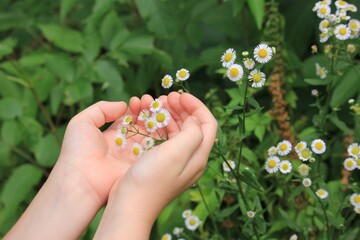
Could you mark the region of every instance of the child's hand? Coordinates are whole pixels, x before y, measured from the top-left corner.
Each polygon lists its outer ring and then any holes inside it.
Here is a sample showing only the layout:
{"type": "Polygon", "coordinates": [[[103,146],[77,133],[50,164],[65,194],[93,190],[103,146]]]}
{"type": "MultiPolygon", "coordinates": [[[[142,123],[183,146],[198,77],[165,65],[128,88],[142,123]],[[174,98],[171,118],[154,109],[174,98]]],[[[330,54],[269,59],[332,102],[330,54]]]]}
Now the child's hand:
{"type": "Polygon", "coordinates": [[[173,125],[169,126],[170,139],[146,153],[132,165],[121,181],[117,183],[111,193],[108,205],[97,233],[94,239],[110,239],[115,236],[120,239],[143,239],[147,238],[153,222],[164,207],[172,200],[196,182],[203,172],[206,166],[208,157],[215,140],[217,125],[216,121],[210,112],[202,102],[189,94],[184,94],[172,93],[166,98],[161,99],[166,103],[165,107],[169,110],[172,116],[173,125]]]}

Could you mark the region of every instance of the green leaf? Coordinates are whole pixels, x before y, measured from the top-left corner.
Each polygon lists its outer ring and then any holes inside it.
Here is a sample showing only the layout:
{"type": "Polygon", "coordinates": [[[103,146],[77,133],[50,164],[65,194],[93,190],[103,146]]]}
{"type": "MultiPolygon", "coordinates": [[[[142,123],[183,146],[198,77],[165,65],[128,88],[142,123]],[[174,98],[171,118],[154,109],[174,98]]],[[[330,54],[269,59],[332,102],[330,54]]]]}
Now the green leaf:
{"type": "Polygon", "coordinates": [[[12,53],[17,44],[17,40],[13,38],[9,37],[0,42],[0,60],[5,56],[12,53]]]}
{"type": "Polygon", "coordinates": [[[265,13],[265,0],[247,0],[250,10],[255,20],[257,28],[260,30],[262,28],[262,24],[264,19],[265,13]]]}
{"type": "Polygon", "coordinates": [[[322,85],[326,85],[330,83],[331,81],[331,79],[330,78],[324,79],[317,79],[307,78],[305,79],[304,80],[304,81],[311,85],[318,86],[322,85]]]}
{"type": "Polygon", "coordinates": [[[85,41],[84,46],[84,50],[83,52],[84,56],[88,62],[93,62],[95,58],[99,55],[101,47],[101,39],[100,35],[95,27],[91,25],[90,25],[86,27],[84,34],[85,41]]]}
{"type": "Polygon", "coordinates": [[[104,87],[106,88],[109,100],[119,100],[121,97],[123,93],[124,87],[124,85],[122,77],[119,72],[115,66],[115,65],[108,61],[104,60],[101,60],[96,62],[95,66],[95,70],[99,78],[105,83],[104,87]]]}
{"type": "Polygon", "coordinates": [[[78,102],[83,99],[90,98],[92,97],[93,93],[93,89],[91,83],[86,80],[79,80],[72,83],[65,88],[64,93],[65,98],[64,101],[65,104],[70,106],[78,102]]]}
{"type": "Polygon", "coordinates": [[[0,100],[0,119],[7,120],[16,118],[21,116],[23,112],[23,108],[21,102],[18,101],[18,100],[11,98],[4,98],[0,100]]]}
{"type": "Polygon", "coordinates": [[[71,52],[77,53],[81,53],[83,50],[84,40],[82,34],[79,32],[70,28],[61,25],[55,24],[44,24],[39,26],[39,27],[45,38],[56,46],[64,50],[71,52]]]}
{"type": "Polygon", "coordinates": [[[60,9],[60,17],[61,21],[64,21],[67,15],[74,6],[76,4],[77,0],[61,0],[60,9]]]}
{"type": "Polygon", "coordinates": [[[341,130],[344,134],[349,135],[353,135],[353,130],[348,127],[344,122],[340,120],[338,116],[335,114],[331,114],[329,118],[331,122],[341,130]]]}
{"type": "Polygon", "coordinates": [[[122,49],[127,52],[137,54],[147,54],[151,53],[154,48],[154,37],[149,35],[139,34],[141,35],[133,35],[122,44],[121,49],[122,49]]]}
{"type": "Polygon", "coordinates": [[[92,10],[92,13],[89,19],[93,24],[97,24],[102,17],[111,9],[112,9],[114,4],[115,0],[96,0],[95,4],[92,10]]]}
{"type": "Polygon", "coordinates": [[[233,15],[234,17],[238,15],[242,9],[244,5],[245,1],[246,0],[233,0],[232,2],[233,6],[232,7],[233,11],[233,15]]]}
{"type": "Polygon", "coordinates": [[[23,130],[23,134],[22,138],[24,145],[30,147],[30,148],[37,144],[39,140],[40,140],[43,133],[43,128],[41,124],[34,119],[30,117],[26,117],[21,119],[20,118],[20,122],[23,130]]]}
{"type": "Polygon", "coordinates": [[[51,112],[53,115],[57,115],[58,111],[59,108],[64,98],[64,94],[63,89],[61,85],[56,85],[51,89],[50,102],[50,106],[51,112]]]}
{"type": "Polygon", "coordinates": [[[112,50],[116,48],[118,44],[112,44],[112,42],[114,38],[119,32],[123,33],[126,29],[123,25],[121,20],[117,15],[116,11],[110,11],[104,18],[101,25],[100,30],[101,37],[103,46],[104,46],[108,49],[110,49],[111,43],[113,46],[112,50]]]}
{"type": "Polygon", "coordinates": [[[41,165],[47,167],[52,167],[56,161],[60,152],[60,148],[59,144],[55,138],[53,134],[48,134],[40,140],[37,144],[34,149],[34,153],[36,158],[36,161],[41,165]]]}
{"type": "Polygon", "coordinates": [[[256,177],[252,172],[246,169],[243,169],[239,175],[239,179],[243,182],[250,186],[251,187],[257,190],[262,192],[263,190],[262,186],[261,186],[256,177]]]}
{"type": "Polygon", "coordinates": [[[11,146],[15,146],[21,142],[22,136],[21,130],[19,125],[17,121],[13,120],[9,120],[4,122],[1,129],[1,136],[4,142],[11,146]]]}
{"type": "Polygon", "coordinates": [[[55,76],[68,82],[70,82],[74,81],[75,77],[75,67],[76,65],[73,59],[69,55],[59,53],[61,54],[52,54],[47,56],[46,61],[46,65],[48,68],[55,76]]]}
{"type": "MultiPolygon", "coordinates": [[[[0,141],[0,169],[3,169],[2,166],[10,166],[11,164],[10,153],[11,155],[11,150],[10,146],[7,145],[0,141]]],[[[0,206],[0,213],[1,211],[1,204],[0,206]]]]}

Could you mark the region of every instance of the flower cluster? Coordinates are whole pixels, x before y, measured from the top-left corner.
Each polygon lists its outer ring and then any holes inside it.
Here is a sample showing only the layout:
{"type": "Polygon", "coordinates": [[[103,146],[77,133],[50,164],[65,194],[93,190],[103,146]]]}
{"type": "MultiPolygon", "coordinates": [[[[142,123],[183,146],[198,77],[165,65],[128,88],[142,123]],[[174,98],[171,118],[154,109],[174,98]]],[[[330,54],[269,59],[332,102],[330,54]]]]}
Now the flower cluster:
{"type": "Polygon", "coordinates": [[[320,37],[320,42],[326,42],[330,37],[335,36],[336,39],[341,40],[353,39],[358,37],[360,33],[360,21],[356,19],[352,19],[348,16],[348,12],[356,12],[358,8],[354,5],[342,0],[337,0],[334,4],[336,9],[335,13],[331,13],[331,0],[323,0],[316,3],[313,9],[314,12],[316,12],[318,17],[322,19],[319,25],[319,28],[321,32],[320,37]]]}
{"type": "Polygon", "coordinates": [[[178,70],[175,75],[176,77],[175,82],[170,74],[167,74],[162,78],[161,83],[162,87],[166,89],[167,89],[173,86],[174,83],[177,83],[181,85],[182,87],[182,83],[187,80],[190,76],[190,74],[188,70],[184,68],[178,70]]]}
{"type": "Polygon", "coordinates": [[[223,67],[227,68],[226,74],[229,79],[234,82],[241,80],[246,73],[248,79],[251,83],[251,86],[255,88],[260,88],[265,84],[266,76],[260,69],[263,66],[261,65],[266,63],[272,59],[273,54],[275,54],[275,48],[272,48],[266,44],[260,44],[253,50],[253,58],[249,57],[249,52],[246,51],[241,54],[244,58],[242,62],[245,68],[245,72],[241,64],[236,62],[236,51],[232,48],[226,50],[223,54],[221,58],[221,62],[223,67]]]}
{"type": "Polygon", "coordinates": [[[191,210],[187,209],[188,210],[183,211],[182,216],[185,220],[185,225],[188,230],[193,231],[194,231],[200,226],[201,222],[199,218],[195,215],[193,214],[191,210]]]}
{"type": "Polygon", "coordinates": [[[345,169],[349,171],[352,171],[356,169],[360,169],[360,145],[357,143],[353,143],[349,145],[347,149],[347,153],[350,155],[345,159],[343,164],[345,169]]]}
{"type": "Polygon", "coordinates": [[[131,149],[132,154],[136,157],[141,156],[145,151],[149,150],[154,146],[156,141],[162,141],[166,140],[159,132],[158,130],[167,126],[171,118],[170,113],[163,107],[163,103],[160,99],[156,99],[150,104],[149,109],[143,109],[137,117],[137,123],[143,123],[143,129],[142,131],[134,125],[134,117],[131,115],[125,115],[121,120],[121,124],[119,124],[114,139],[115,145],[121,149],[125,149],[127,143],[127,139],[131,137],[136,135],[140,135],[144,136],[143,144],[136,142],[132,144],[131,149]],[[154,136],[155,131],[158,135],[159,139],[154,136]]]}

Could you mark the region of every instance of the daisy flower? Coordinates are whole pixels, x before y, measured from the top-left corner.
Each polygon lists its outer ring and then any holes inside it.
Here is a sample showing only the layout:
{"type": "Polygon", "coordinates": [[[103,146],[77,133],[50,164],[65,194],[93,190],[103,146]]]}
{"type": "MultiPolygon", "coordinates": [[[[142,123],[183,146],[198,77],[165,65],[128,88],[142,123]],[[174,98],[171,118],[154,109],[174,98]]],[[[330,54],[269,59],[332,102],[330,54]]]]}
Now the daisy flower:
{"type": "Polygon", "coordinates": [[[222,66],[226,68],[227,68],[235,62],[236,58],[236,51],[232,48],[230,48],[226,50],[224,54],[223,54],[221,58],[222,66]]]}
{"type": "Polygon", "coordinates": [[[185,219],[185,224],[188,230],[192,231],[196,230],[199,226],[201,222],[200,223],[200,219],[197,216],[193,215],[190,216],[185,219]]]}
{"type": "Polygon", "coordinates": [[[335,37],[340,40],[345,40],[349,38],[351,34],[351,30],[350,29],[347,25],[343,24],[340,24],[336,26],[334,30],[335,37]]]}
{"type": "Polygon", "coordinates": [[[255,217],[256,213],[253,211],[247,211],[247,216],[252,219],[255,217]]]}
{"type": "Polygon", "coordinates": [[[301,159],[303,161],[308,161],[312,156],[312,152],[309,150],[311,149],[305,148],[299,152],[298,153],[299,159],[301,159]]]}
{"type": "Polygon", "coordinates": [[[138,143],[134,143],[132,146],[132,152],[134,156],[138,157],[142,155],[143,153],[143,149],[142,145],[138,143]]]}
{"type": "Polygon", "coordinates": [[[310,178],[304,178],[302,181],[303,186],[306,187],[310,187],[312,184],[312,182],[310,178]]]}
{"type": "Polygon", "coordinates": [[[155,143],[154,139],[151,137],[146,137],[144,140],[145,143],[144,148],[147,150],[152,149],[150,148],[154,147],[155,143]]]}
{"type": "Polygon", "coordinates": [[[355,206],[354,209],[354,211],[358,214],[360,214],[360,206],[355,206]]]}
{"type": "Polygon", "coordinates": [[[172,238],[171,234],[167,233],[166,232],[163,236],[162,234],[161,240],[171,240],[172,238]]]}
{"type": "Polygon", "coordinates": [[[278,171],[279,170],[279,166],[280,160],[277,156],[270,156],[267,160],[265,164],[265,168],[268,173],[274,173],[278,171]]]}
{"type": "Polygon", "coordinates": [[[263,86],[265,83],[265,77],[266,77],[264,73],[259,70],[255,69],[249,73],[248,79],[253,82],[251,86],[255,88],[259,88],[263,86]]]}
{"type": "Polygon", "coordinates": [[[348,26],[349,27],[351,31],[359,31],[360,29],[360,21],[356,19],[351,19],[350,21],[349,19],[348,26]]]}
{"type": "Polygon", "coordinates": [[[320,139],[317,139],[313,140],[313,141],[311,145],[312,151],[317,154],[321,154],[325,152],[326,150],[326,145],[324,141],[320,139]]]}
{"type": "Polygon", "coordinates": [[[321,188],[319,189],[315,192],[317,196],[321,199],[324,199],[328,197],[329,193],[325,190],[321,188]]]}
{"type": "Polygon", "coordinates": [[[159,99],[155,99],[150,105],[150,111],[152,112],[156,112],[160,110],[161,109],[162,109],[163,104],[161,100],[159,99]]]}
{"type": "Polygon", "coordinates": [[[127,134],[128,130],[127,126],[122,124],[119,124],[117,127],[117,131],[122,134],[125,135],[127,134]]]}
{"type": "Polygon", "coordinates": [[[187,218],[191,216],[192,215],[192,211],[189,209],[185,210],[184,210],[182,214],[183,219],[184,218],[187,218]]]}
{"type": "Polygon", "coordinates": [[[173,230],[173,234],[178,237],[183,233],[184,229],[183,228],[175,227],[173,230]]]}
{"type": "Polygon", "coordinates": [[[351,158],[347,158],[345,159],[343,164],[345,169],[348,171],[352,171],[357,168],[357,165],[353,158],[349,157],[351,158]]]}
{"type": "Polygon", "coordinates": [[[222,164],[223,166],[224,173],[225,172],[231,172],[231,170],[232,169],[235,169],[236,164],[235,163],[233,160],[228,160],[222,164]],[[231,167],[231,169],[229,168],[231,167]]]}
{"type": "Polygon", "coordinates": [[[235,82],[240,80],[243,76],[243,69],[241,65],[237,64],[233,64],[229,66],[227,70],[227,76],[231,81],[235,82]]]}
{"type": "Polygon", "coordinates": [[[284,173],[282,174],[287,174],[291,172],[292,168],[292,165],[288,160],[284,160],[280,162],[280,167],[279,165],[280,172],[284,173]]]}
{"type": "Polygon", "coordinates": [[[190,76],[190,74],[188,70],[183,68],[179,70],[176,73],[176,78],[180,80],[181,81],[186,81],[190,76]]]}
{"type": "Polygon", "coordinates": [[[122,124],[124,125],[128,125],[132,123],[133,117],[130,115],[126,115],[123,117],[122,124]]]}
{"type": "Polygon", "coordinates": [[[253,56],[254,55],[256,61],[260,63],[265,63],[271,60],[273,53],[271,48],[266,44],[259,44],[254,50],[253,56]]]}
{"type": "Polygon", "coordinates": [[[324,19],[320,22],[319,27],[319,28],[322,32],[323,30],[328,28],[330,23],[329,20],[325,19],[324,19]]]}
{"type": "Polygon", "coordinates": [[[114,140],[117,147],[122,148],[120,149],[124,149],[125,147],[127,142],[126,139],[125,135],[124,135],[119,132],[115,135],[115,136],[114,140]]]}
{"type": "Polygon", "coordinates": [[[145,123],[145,127],[148,132],[151,133],[155,132],[157,129],[157,124],[156,120],[152,117],[151,117],[147,119],[146,118],[144,125],[145,123]]]}
{"type": "Polygon", "coordinates": [[[353,12],[357,12],[357,7],[353,4],[348,4],[347,10],[353,12]]]}
{"type": "Polygon", "coordinates": [[[325,18],[330,14],[331,10],[331,8],[327,5],[323,4],[318,6],[320,7],[317,10],[317,16],[320,18],[325,18]]]}
{"type": "Polygon", "coordinates": [[[322,43],[326,42],[329,38],[330,36],[327,31],[322,31],[320,34],[320,42],[322,43]]]}
{"type": "Polygon", "coordinates": [[[292,145],[289,141],[285,140],[283,141],[278,143],[277,147],[278,153],[280,156],[284,156],[288,154],[288,152],[289,154],[292,148],[292,145]]]}
{"type": "Polygon", "coordinates": [[[350,197],[350,201],[353,206],[358,206],[359,208],[360,204],[360,194],[357,193],[353,193],[350,197]]]}
{"type": "Polygon", "coordinates": [[[144,121],[150,117],[150,112],[147,110],[145,109],[141,111],[138,116],[138,120],[143,121],[144,121]]]}
{"type": "Polygon", "coordinates": [[[161,84],[163,88],[167,88],[166,89],[171,87],[173,84],[173,77],[172,79],[171,75],[168,74],[166,75],[162,78],[162,84],[161,84]]]}
{"type": "Polygon", "coordinates": [[[298,171],[300,175],[304,177],[309,175],[309,172],[311,168],[306,164],[300,164],[298,167],[298,171]]]}
{"type": "Polygon", "coordinates": [[[344,9],[348,7],[348,3],[347,2],[342,0],[337,0],[339,1],[335,1],[335,6],[339,9],[344,9]]]}
{"type": "Polygon", "coordinates": [[[290,236],[289,240],[298,240],[298,238],[297,234],[294,234],[290,236]]]}
{"type": "Polygon", "coordinates": [[[316,73],[316,75],[320,77],[320,79],[322,79],[326,78],[328,72],[326,68],[322,67],[317,63],[315,63],[316,73]]]}
{"type": "Polygon", "coordinates": [[[305,141],[301,141],[295,146],[294,150],[298,153],[307,147],[307,143],[305,141]]]}
{"type": "Polygon", "coordinates": [[[255,64],[254,60],[250,58],[247,58],[243,60],[243,63],[246,69],[250,70],[254,68],[255,64]]]}
{"type": "Polygon", "coordinates": [[[359,157],[360,155],[360,147],[358,143],[353,143],[349,145],[347,149],[347,153],[348,152],[350,156],[359,157]]]}
{"type": "Polygon", "coordinates": [[[157,112],[156,112],[151,116],[155,119],[157,128],[161,128],[167,126],[170,120],[170,113],[165,109],[163,108],[157,112]]]}
{"type": "Polygon", "coordinates": [[[271,146],[267,151],[267,152],[269,156],[273,156],[277,154],[277,148],[275,146],[271,146]]]}

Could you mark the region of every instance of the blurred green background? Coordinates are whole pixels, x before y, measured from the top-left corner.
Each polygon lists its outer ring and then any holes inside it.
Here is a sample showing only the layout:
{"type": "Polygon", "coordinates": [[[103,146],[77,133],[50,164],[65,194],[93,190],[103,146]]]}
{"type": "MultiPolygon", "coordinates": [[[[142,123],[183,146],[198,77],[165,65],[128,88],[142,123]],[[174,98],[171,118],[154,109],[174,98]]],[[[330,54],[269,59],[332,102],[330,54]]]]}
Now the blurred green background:
{"type": "MultiPolygon", "coordinates": [[[[190,83],[192,93],[203,99],[209,89],[226,89],[233,84],[216,72],[220,67],[220,57],[227,48],[232,47],[239,51],[252,50],[260,41],[271,40],[271,34],[264,32],[264,22],[268,21],[266,5],[270,2],[279,2],[284,45],[281,53],[286,57],[286,87],[288,91],[286,99],[298,116],[307,112],[308,97],[312,88],[303,82],[303,78],[315,76],[314,62],[322,60],[319,56],[311,56],[310,45],[318,43],[318,19],[312,11],[315,1],[280,0],[276,1],[254,0],[69,0],[0,0],[0,6],[0,237],[4,235],[19,217],[44,182],[57,158],[63,134],[69,119],[82,109],[99,100],[127,100],[132,96],[140,96],[148,92],[155,97],[167,92],[160,85],[161,78],[168,73],[174,76],[176,70],[185,67],[191,72],[190,83]]],[[[356,80],[340,93],[340,99],[333,100],[334,106],[341,106],[349,98],[359,93],[359,84],[356,80]]],[[[259,94],[260,101],[269,109],[271,100],[266,89],[259,94]]],[[[97,225],[99,216],[84,234],[83,239],[91,239],[97,225]]],[[[226,102],[229,98],[221,91],[217,91],[218,97],[226,102]]]]}

